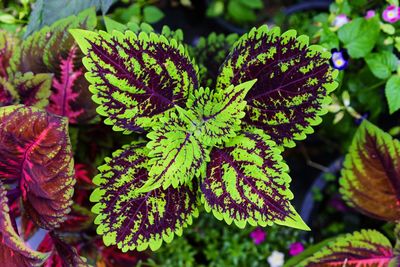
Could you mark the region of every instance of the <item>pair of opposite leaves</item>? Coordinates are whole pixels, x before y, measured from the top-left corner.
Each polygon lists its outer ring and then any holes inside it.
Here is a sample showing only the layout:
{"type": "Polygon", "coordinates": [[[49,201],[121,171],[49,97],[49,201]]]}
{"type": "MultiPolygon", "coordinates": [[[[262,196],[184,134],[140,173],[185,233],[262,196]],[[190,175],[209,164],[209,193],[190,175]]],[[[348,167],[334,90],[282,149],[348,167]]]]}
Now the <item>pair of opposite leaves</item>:
{"type": "Polygon", "coordinates": [[[141,141],[132,143],[113,153],[113,158],[105,158],[106,164],[99,168],[100,174],[93,180],[98,187],[91,196],[91,201],[98,202],[92,209],[98,215],[95,221],[98,233],[103,235],[105,244],[116,244],[123,250],[133,249],[144,250],[149,246],[154,250],[161,246],[162,241],[170,242],[175,234],[181,235],[182,231],[198,214],[199,201],[203,202],[207,211],[211,211],[218,219],[244,227],[246,223],[265,226],[273,222],[303,229],[308,229],[289,202],[294,197],[288,188],[290,180],[287,165],[282,162],[279,146],[294,146],[294,140],[304,139],[321,120],[319,116],[327,112],[321,107],[330,101],[328,94],[338,86],[333,80],[337,74],[329,65],[330,54],[318,46],[308,46],[308,38],[304,36],[296,37],[296,31],[290,31],[280,34],[279,28],[269,29],[265,26],[252,30],[237,41],[220,69],[215,89],[199,88],[198,68],[190,59],[184,46],[174,39],[150,32],[93,32],[82,30],[70,30],[84,54],[83,63],[88,71],[85,75],[90,84],[93,99],[99,106],[97,110],[99,114],[107,117],[105,123],[112,125],[114,129],[128,134],[132,132],[147,132],[151,142],[141,141]]]}

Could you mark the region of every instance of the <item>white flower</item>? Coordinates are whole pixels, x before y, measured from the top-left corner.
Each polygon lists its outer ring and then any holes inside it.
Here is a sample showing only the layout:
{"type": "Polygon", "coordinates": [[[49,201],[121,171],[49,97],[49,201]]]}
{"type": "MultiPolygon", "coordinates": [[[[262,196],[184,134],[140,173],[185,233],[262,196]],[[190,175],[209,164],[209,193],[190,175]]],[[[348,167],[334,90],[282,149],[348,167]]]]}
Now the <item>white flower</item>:
{"type": "Polygon", "coordinates": [[[270,265],[270,267],[282,267],[284,263],[284,254],[281,252],[277,251],[273,251],[271,255],[268,258],[268,262],[270,265]]]}
{"type": "Polygon", "coordinates": [[[336,16],[333,22],[333,26],[339,28],[346,24],[350,21],[348,17],[344,14],[339,14],[341,15],[336,16]]]}

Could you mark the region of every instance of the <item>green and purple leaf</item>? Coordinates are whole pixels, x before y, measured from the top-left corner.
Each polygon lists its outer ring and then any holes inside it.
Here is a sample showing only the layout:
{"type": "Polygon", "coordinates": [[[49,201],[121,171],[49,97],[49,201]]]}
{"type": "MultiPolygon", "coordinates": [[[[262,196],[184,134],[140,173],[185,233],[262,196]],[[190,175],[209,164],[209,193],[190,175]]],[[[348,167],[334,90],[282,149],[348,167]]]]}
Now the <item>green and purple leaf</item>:
{"type": "Polygon", "coordinates": [[[196,182],[182,186],[176,189],[171,186],[164,190],[160,188],[146,193],[139,193],[138,190],[148,178],[148,150],[143,142],[132,144],[114,152],[112,158],[105,158],[106,164],[99,168],[100,174],[94,178],[93,182],[98,186],[91,195],[91,201],[98,202],[91,210],[98,215],[94,222],[98,224],[97,233],[103,236],[103,241],[107,246],[115,244],[124,251],[136,249],[140,251],[144,250],[148,247],[153,250],[159,249],[163,241],[171,242],[175,234],[180,236],[183,229],[192,223],[192,218],[198,216],[198,190],[196,182]]]}
{"type": "Polygon", "coordinates": [[[246,106],[245,96],[256,82],[256,80],[252,80],[235,86],[232,85],[222,90],[215,90],[213,91],[208,88],[205,89],[201,88],[189,97],[187,104],[188,109],[194,114],[194,118],[191,123],[190,127],[196,138],[201,141],[203,145],[212,147],[223,143],[235,136],[240,129],[241,120],[245,115],[244,110],[246,106]]]}
{"type": "Polygon", "coordinates": [[[22,202],[25,210],[31,219],[39,226],[46,229],[51,229],[58,226],[65,219],[65,215],[69,212],[75,183],[72,152],[68,132],[68,122],[66,118],[59,117],[33,107],[25,107],[21,105],[0,108],[0,177],[17,182],[22,193],[22,202]]]}
{"type": "Polygon", "coordinates": [[[341,186],[340,191],[343,197],[349,205],[355,208],[362,213],[371,217],[388,221],[400,221],[400,142],[394,139],[389,135],[368,121],[364,120],[355,135],[345,160],[340,181],[341,186]]]}
{"type": "Polygon", "coordinates": [[[93,94],[93,100],[100,105],[96,111],[101,115],[107,117],[105,123],[113,126],[114,130],[128,133],[148,130],[163,113],[177,105],[183,107],[186,102],[188,95],[198,88],[197,69],[190,59],[185,49],[173,39],[169,41],[163,36],[151,33],[140,32],[138,35],[130,31],[123,33],[115,31],[111,34],[102,31],[98,33],[81,30],[73,30],[71,31],[85,56],[83,62],[88,72],[85,76],[91,85],[89,89],[93,94]]]}
{"type": "Polygon", "coordinates": [[[0,78],[7,80],[12,72],[14,71],[15,66],[12,65],[11,60],[12,56],[19,53],[19,41],[17,38],[6,31],[2,30],[0,30],[0,78]]]}
{"type": "Polygon", "coordinates": [[[216,87],[221,89],[257,78],[257,82],[250,90],[245,99],[247,102],[246,115],[242,123],[264,130],[279,145],[290,147],[295,145],[294,140],[300,140],[305,139],[306,135],[313,132],[312,126],[319,124],[321,120],[320,116],[328,111],[324,108],[330,101],[329,93],[336,88],[337,84],[334,80],[337,74],[329,65],[330,53],[323,50],[323,48],[315,45],[309,46],[308,37],[302,36],[296,37],[296,32],[291,30],[281,34],[279,28],[268,29],[265,25],[257,29],[253,28],[248,34],[243,35],[236,43],[221,68],[216,87]]]}
{"type": "Polygon", "coordinates": [[[360,232],[356,232],[337,237],[320,248],[311,256],[300,262],[295,265],[297,267],[367,267],[388,267],[390,263],[394,258],[392,245],[387,238],[376,230],[361,230],[360,232]]]}
{"type": "Polygon", "coordinates": [[[229,225],[233,222],[242,229],[246,224],[266,226],[275,223],[305,230],[310,230],[290,204],[293,195],[289,189],[290,178],[287,173],[288,167],[283,161],[279,150],[271,139],[260,130],[254,130],[250,132],[245,132],[233,138],[222,148],[213,148],[210,157],[212,161],[208,164],[206,175],[200,186],[203,193],[202,200],[208,212],[212,211],[215,217],[220,220],[224,219],[229,225]]]}
{"type": "Polygon", "coordinates": [[[57,115],[68,117],[71,123],[84,123],[89,122],[96,116],[95,105],[91,100],[91,95],[88,89],[89,85],[84,76],[83,66],[81,60],[83,55],[78,49],[73,37],[68,31],[73,28],[94,29],[96,25],[96,15],[94,9],[89,9],[76,16],[72,16],[58,21],[50,26],[45,26],[44,28],[28,37],[22,44],[21,51],[18,55],[14,56],[12,61],[18,66],[17,68],[21,73],[32,72],[35,74],[44,73],[54,73],[52,84],[52,92],[47,110],[57,115]]]}
{"type": "Polygon", "coordinates": [[[200,176],[205,173],[206,163],[209,159],[209,151],[203,143],[195,136],[190,124],[181,117],[190,114],[179,107],[179,113],[171,112],[159,120],[159,127],[157,127],[146,136],[151,140],[147,145],[149,152],[148,156],[150,157],[149,164],[151,168],[149,172],[149,178],[140,190],[146,192],[161,187],[165,190],[171,185],[175,188],[185,183],[190,184],[192,179],[200,176]]]}
{"type": "Polygon", "coordinates": [[[17,73],[13,79],[13,83],[19,96],[19,102],[27,106],[32,106],[40,108],[44,108],[48,105],[49,101],[49,97],[51,93],[52,75],[43,73],[35,74],[29,72],[23,74],[17,73]]]}
{"type": "Polygon", "coordinates": [[[21,238],[18,234],[15,228],[11,218],[9,214],[9,208],[8,203],[7,192],[3,184],[0,179],[0,261],[2,266],[13,267],[33,267],[40,266],[44,263],[48,256],[48,254],[35,251],[30,248],[21,238]]]}

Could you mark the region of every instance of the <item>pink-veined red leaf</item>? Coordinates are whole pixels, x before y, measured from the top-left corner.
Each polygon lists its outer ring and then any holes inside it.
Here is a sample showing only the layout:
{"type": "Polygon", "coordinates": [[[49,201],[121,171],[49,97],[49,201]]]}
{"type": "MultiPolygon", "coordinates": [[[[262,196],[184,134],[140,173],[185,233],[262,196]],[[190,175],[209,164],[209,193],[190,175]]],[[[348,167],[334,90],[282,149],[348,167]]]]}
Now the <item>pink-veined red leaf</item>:
{"type": "Polygon", "coordinates": [[[72,152],[68,132],[68,123],[66,118],[59,117],[33,107],[25,107],[20,105],[0,108],[0,177],[13,180],[18,183],[22,194],[22,201],[26,212],[35,223],[42,228],[51,229],[57,226],[65,219],[65,215],[70,211],[70,206],[72,201],[73,189],[75,182],[72,152]]]}

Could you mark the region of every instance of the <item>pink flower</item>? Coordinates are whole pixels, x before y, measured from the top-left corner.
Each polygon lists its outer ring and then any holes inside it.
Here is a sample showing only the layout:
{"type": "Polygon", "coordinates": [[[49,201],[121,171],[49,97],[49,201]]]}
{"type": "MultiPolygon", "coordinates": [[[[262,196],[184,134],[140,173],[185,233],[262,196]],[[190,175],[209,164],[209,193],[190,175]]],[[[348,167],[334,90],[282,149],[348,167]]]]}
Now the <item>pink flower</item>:
{"type": "Polygon", "coordinates": [[[348,17],[344,14],[341,14],[336,16],[333,22],[333,26],[336,27],[340,28],[342,26],[346,24],[350,21],[348,17]]]}
{"type": "Polygon", "coordinates": [[[390,23],[394,23],[397,22],[400,18],[400,8],[394,5],[390,5],[384,10],[382,14],[383,20],[390,23]]]}
{"type": "Polygon", "coordinates": [[[296,243],[292,243],[289,248],[289,253],[292,257],[293,256],[297,255],[304,251],[304,247],[302,243],[300,242],[294,242],[296,243]]]}
{"type": "Polygon", "coordinates": [[[376,14],[375,10],[368,10],[365,16],[365,19],[369,19],[375,16],[376,14]]]}
{"type": "Polygon", "coordinates": [[[254,244],[258,245],[262,243],[265,239],[266,238],[266,234],[261,228],[257,228],[252,232],[251,231],[250,236],[253,240],[254,244]]]}

